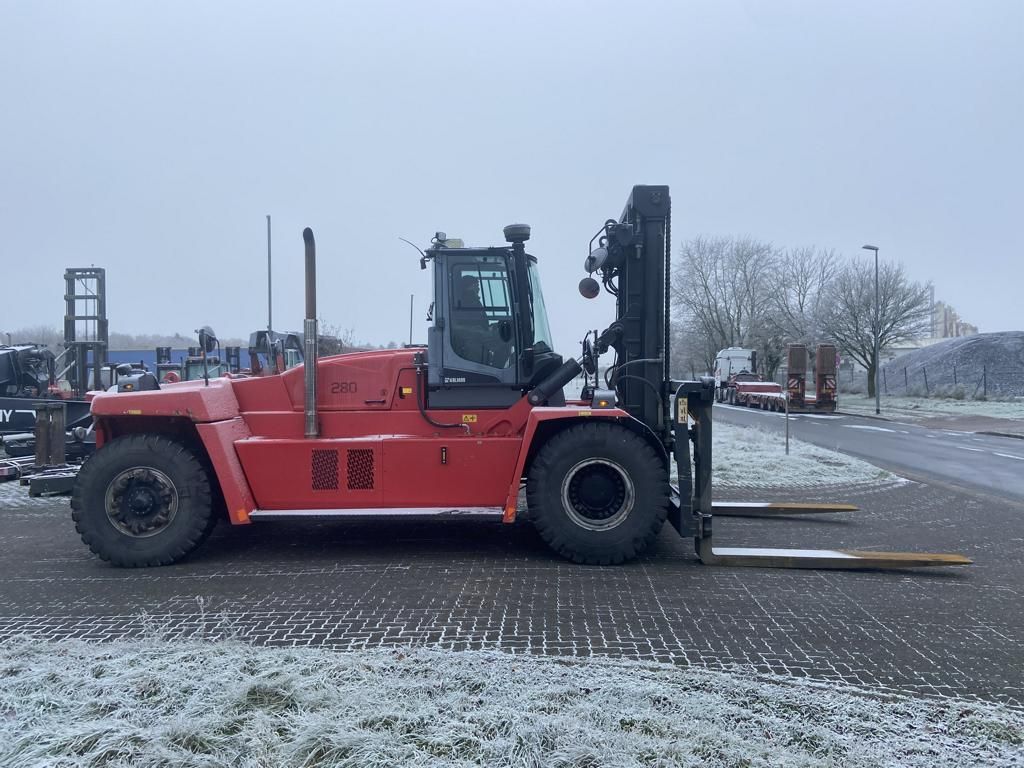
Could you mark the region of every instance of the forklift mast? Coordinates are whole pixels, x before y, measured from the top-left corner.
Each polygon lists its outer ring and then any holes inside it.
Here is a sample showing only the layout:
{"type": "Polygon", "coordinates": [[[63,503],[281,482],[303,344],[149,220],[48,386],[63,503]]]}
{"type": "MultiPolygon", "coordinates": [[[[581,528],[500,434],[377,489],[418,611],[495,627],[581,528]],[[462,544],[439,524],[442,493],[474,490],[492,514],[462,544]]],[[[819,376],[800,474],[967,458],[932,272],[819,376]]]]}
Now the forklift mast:
{"type": "MultiPolygon", "coordinates": [[[[671,250],[671,206],[668,186],[639,186],[633,188],[619,220],[609,219],[591,241],[591,250],[585,262],[585,270],[592,276],[597,272],[606,289],[616,297],[616,320],[596,339],[597,354],[613,349],[616,359],[606,375],[609,386],[615,389],[621,407],[652,430],[667,448],[672,443],[671,398],[669,375],[669,290],[671,250]]],[[[581,292],[586,296],[597,295],[593,290],[588,294],[581,283],[581,292]]]]}

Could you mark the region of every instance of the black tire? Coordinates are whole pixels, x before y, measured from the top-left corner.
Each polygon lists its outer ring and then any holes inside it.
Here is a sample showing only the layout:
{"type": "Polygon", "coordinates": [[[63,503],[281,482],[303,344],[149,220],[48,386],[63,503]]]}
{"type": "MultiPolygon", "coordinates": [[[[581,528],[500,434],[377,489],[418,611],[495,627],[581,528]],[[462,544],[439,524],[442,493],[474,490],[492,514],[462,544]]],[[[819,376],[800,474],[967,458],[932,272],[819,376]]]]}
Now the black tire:
{"type": "Polygon", "coordinates": [[[167,565],[179,561],[193,551],[209,535],[215,524],[209,476],[201,461],[181,443],[157,435],[133,434],[118,438],[103,446],[83,465],[76,479],[71,498],[72,518],[82,539],[96,555],[116,566],[141,567],[167,565]]]}
{"type": "Polygon", "coordinates": [[[643,437],[616,423],[590,422],[573,426],[555,435],[541,448],[530,467],[527,483],[527,499],[531,518],[540,535],[551,548],[564,557],[579,563],[604,565],[622,563],[642,553],[656,538],[667,516],[670,492],[667,471],[661,457],[643,437]]]}

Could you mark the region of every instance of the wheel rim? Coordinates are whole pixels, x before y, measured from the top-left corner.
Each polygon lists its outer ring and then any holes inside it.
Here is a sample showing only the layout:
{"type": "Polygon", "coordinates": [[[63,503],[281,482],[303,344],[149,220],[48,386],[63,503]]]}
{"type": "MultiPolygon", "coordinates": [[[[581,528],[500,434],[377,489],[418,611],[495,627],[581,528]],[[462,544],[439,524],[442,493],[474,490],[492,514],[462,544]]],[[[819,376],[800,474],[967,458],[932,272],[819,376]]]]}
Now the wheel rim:
{"type": "Polygon", "coordinates": [[[126,535],[139,538],[145,538],[158,534],[172,522],[178,510],[179,502],[177,490],[168,476],[161,471],[150,467],[134,467],[121,472],[109,483],[105,496],[105,509],[108,519],[117,530],[126,535]]]}
{"type": "Polygon", "coordinates": [[[590,458],[579,462],[570,469],[563,481],[561,491],[563,507],[575,524],[587,530],[600,531],[611,529],[622,523],[630,513],[634,505],[635,497],[634,485],[623,467],[615,462],[606,459],[590,458]]]}

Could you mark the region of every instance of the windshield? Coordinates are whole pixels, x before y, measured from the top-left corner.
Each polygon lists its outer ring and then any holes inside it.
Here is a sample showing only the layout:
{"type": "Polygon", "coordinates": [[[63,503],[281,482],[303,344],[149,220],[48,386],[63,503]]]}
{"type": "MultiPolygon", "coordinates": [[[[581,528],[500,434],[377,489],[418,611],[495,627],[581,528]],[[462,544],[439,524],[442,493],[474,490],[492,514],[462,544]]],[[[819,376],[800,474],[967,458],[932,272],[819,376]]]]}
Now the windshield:
{"type": "Polygon", "coordinates": [[[541,287],[539,272],[536,261],[531,260],[529,262],[529,275],[534,317],[534,343],[543,341],[549,349],[553,349],[549,325],[541,287]]]}

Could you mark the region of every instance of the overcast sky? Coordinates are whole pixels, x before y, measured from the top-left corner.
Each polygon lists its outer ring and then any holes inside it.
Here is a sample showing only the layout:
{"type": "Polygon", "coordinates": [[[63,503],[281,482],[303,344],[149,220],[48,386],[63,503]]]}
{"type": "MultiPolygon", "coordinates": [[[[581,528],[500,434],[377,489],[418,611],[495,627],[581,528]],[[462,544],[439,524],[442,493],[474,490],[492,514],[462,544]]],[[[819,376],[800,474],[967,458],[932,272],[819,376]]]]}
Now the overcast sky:
{"type": "Polygon", "coordinates": [[[531,223],[558,350],[572,355],[584,330],[612,320],[609,296],[589,304],[576,293],[589,238],[606,218],[618,216],[632,184],[668,184],[672,189],[674,242],[698,235],[749,235],[782,246],[817,244],[855,258],[865,242],[879,245],[881,258],[898,260],[983,331],[1020,329],[1024,265],[1024,2],[585,2],[128,2],[0,2],[0,330],[63,322],[63,268],[93,265],[107,268],[110,330],[132,333],[183,332],[210,323],[222,337],[243,336],[266,323],[265,214],[273,214],[275,327],[302,328],[301,229],[313,226],[319,245],[319,301],[323,318],[377,344],[407,338],[409,294],[416,294],[416,341],[424,341],[430,280],[399,235],[425,246],[436,229],[478,245],[500,244],[505,223],[531,223]]]}

